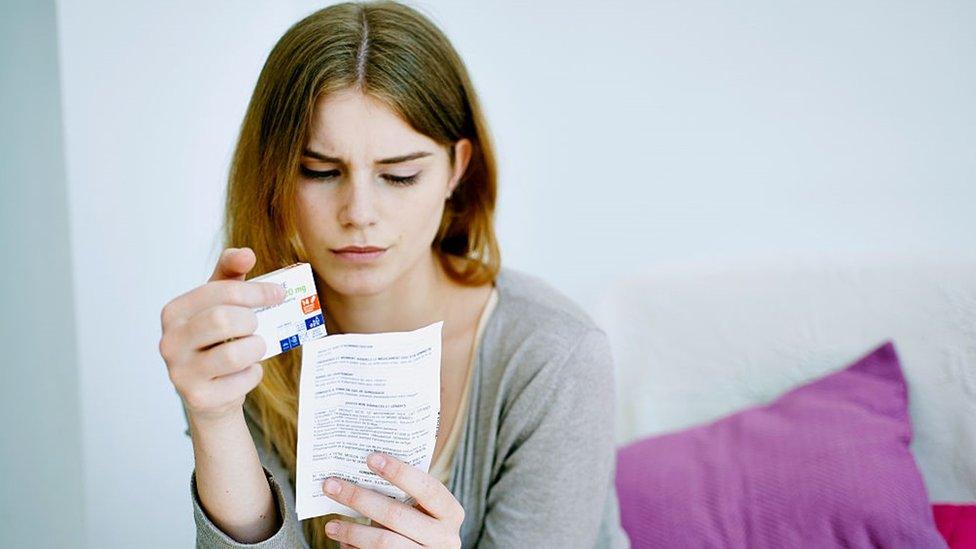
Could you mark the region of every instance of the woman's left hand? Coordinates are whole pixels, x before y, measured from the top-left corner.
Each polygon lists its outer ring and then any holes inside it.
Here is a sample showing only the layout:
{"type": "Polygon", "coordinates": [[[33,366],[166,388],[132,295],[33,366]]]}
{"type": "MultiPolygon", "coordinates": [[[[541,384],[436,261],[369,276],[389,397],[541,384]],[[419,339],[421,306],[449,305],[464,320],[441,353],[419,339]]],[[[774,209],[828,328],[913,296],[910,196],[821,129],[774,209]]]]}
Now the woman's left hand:
{"type": "Polygon", "coordinates": [[[377,547],[421,547],[460,548],[459,530],[464,518],[464,510],[448,489],[433,476],[387,454],[373,453],[367,458],[367,465],[376,473],[414,498],[417,504],[412,507],[377,492],[334,477],[328,479],[322,484],[325,494],[338,502],[359,512],[384,527],[368,526],[341,520],[327,522],[326,531],[329,537],[349,545],[362,548],[377,547]]]}

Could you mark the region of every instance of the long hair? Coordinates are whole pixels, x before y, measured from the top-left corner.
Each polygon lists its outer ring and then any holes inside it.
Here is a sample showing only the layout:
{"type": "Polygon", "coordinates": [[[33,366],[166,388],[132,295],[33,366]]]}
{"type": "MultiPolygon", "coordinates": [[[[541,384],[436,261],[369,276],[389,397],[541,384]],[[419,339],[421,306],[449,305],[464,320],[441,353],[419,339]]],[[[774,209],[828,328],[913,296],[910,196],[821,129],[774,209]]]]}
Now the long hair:
{"type": "MultiPolygon", "coordinates": [[[[261,71],[243,121],[229,171],[225,211],[225,247],[251,247],[256,255],[255,276],[308,258],[297,231],[296,192],[300,156],[306,143],[317,98],[339,91],[354,89],[381,101],[416,130],[442,145],[450,145],[450,159],[454,164],[453,144],[465,137],[474,145],[468,167],[447,203],[432,248],[449,277],[473,287],[496,279],[501,263],[493,222],[497,190],[495,157],[483,113],[462,60],[445,35],[428,18],[411,8],[392,1],[336,4],[312,13],[289,28],[272,49],[261,71]]],[[[266,361],[262,381],[246,398],[259,414],[266,449],[276,451],[295,482],[298,388],[301,354],[297,352],[284,353],[266,361]]],[[[334,547],[338,544],[325,536],[324,524],[335,515],[307,519],[302,525],[312,548],[334,547]]]]}

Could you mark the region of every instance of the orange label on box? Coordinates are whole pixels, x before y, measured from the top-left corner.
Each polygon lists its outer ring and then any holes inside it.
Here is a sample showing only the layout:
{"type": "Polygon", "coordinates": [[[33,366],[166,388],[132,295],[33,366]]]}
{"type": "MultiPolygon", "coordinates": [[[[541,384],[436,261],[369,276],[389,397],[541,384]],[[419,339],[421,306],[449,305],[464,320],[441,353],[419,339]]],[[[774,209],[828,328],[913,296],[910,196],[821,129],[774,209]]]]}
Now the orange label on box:
{"type": "Polygon", "coordinates": [[[308,314],[312,312],[320,309],[320,307],[318,299],[317,294],[304,298],[302,298],[301,303],[302,309],[304,314],[308,314]]]}

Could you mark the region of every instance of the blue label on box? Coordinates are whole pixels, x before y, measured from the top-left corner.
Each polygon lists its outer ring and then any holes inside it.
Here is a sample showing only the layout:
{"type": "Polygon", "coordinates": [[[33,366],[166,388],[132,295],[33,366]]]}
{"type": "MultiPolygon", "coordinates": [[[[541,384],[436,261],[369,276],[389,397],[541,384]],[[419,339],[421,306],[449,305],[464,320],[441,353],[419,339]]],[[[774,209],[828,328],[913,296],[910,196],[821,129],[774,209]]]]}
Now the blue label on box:
{"type": "Polygon", "coordinates": [[[296,348],[301,345],[298,335],[297,334],[291,336],[288,338],[280,340],[280,344],[282,352],[287,351],[291,349],[296,348]]]}
{"type": "Polygon", "coordinates": [[[305,318],[305,322],[307,330],[310,330],[317,327],[322,325],[324,323],[324,319],[321,313],[306,319],[305,318]]]}

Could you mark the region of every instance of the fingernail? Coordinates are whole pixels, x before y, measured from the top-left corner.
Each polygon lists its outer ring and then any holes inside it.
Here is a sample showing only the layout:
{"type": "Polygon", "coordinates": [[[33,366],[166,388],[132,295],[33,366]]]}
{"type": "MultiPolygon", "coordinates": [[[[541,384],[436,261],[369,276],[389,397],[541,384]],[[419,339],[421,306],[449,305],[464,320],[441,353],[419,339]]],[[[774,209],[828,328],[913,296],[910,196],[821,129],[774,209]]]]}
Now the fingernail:
{"type": "Polygon", "coordinates": [[[368,459],[371,465],[378,470],[382,470],[386,464],[386,459],[380,454],[377,453],[369,455],[368,459]]]}
{"type": "Polygon", "coordinates": [[[331,521],[326,524],[326,530],[328,534],[333,535],[337,534],[339,530],[339,524],[335,521],[331,521]]]}
{"type": "Polygon", "coordinates": [[[338,495],[341,490],[341,486],[339,482],[331,478],[326,480],[325,485],[325,492],[330,495],[338,495]]]}
{"type": "Polygon", "coordinates": [[[285,296],[285,289],[281,286],[276,286],[275,289],[275,297],[280,300],[284,298],[285,296]]]}

